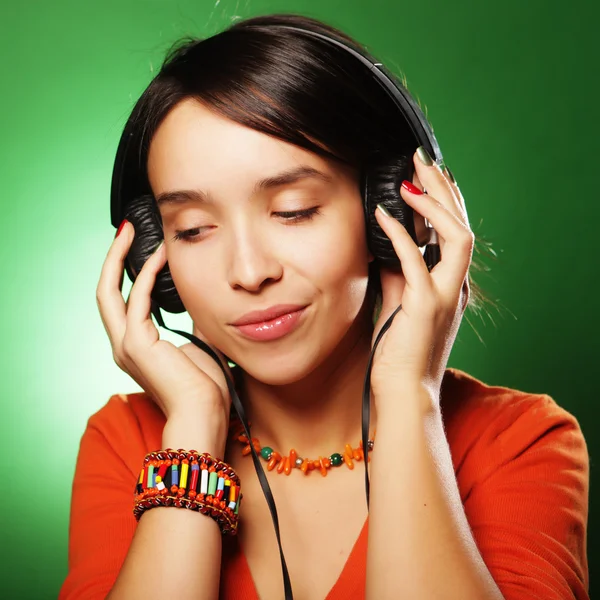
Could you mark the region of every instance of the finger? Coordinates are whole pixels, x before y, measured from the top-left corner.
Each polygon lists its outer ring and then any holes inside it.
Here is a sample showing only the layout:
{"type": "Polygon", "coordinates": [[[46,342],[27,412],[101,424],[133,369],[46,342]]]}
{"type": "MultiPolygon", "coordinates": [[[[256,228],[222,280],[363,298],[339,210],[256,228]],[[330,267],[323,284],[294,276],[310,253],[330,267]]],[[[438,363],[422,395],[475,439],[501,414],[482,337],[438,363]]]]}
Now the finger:
{"type": "Polygon", "coordinates": [[[423,289],[431,287],[431,282],[428,270],[421,253],[417,246],[404,226],[390,215],[386,215],[381,209],[379,204],[375,211],[376,218],[383,230],[390,240],[398,257],[401,262],[402,270],[407,286],[416,289],[423,289]]]}
{"type": "Polygon", "coordinates": [[[432,275],[436,273],[436,277],[446,285],[461,287],[466,276],[471,260],[474,236],[469,227],[458,217],[438,200],[428,194],[418,194],[408,190],[404,183],[401,187],[401,195],[409,206],[421,213],[432,225],[438,233],[440,240],[441,261],[431,271],[432,275]]]}
{"type": "MultiPolygon", "coordinates": [[[[470,224],[465,201],[453,172],[446,163],[443,170],[444,177],[445,176],[454,192],[455,196],[458,200],[465,216],[466,222],[470,224]]],[[[471,294],[469,278],[468,274],[466,275],[462,288],[462,310],[465,310],[470,298],[471,294]]]]}
{"type": "MultiPolygon", "coordinates": [[[[424,217],[417,212],[413,211],[415,229],[417,244],[420,247],[424,246],[430,240],[430,232],[429,227],[424,217]]],[[[423,191],[423,186],[419,180],[418,175],[414,172],[412,182],[419,190],[423,191]]]]}
{"type": "Polygon", "coordinates": [[[386,316],[388,316],[401,304],[407,282],[405,276],[385,267],[380,267],[379,272],[382,294],[382,305],[380,314],[380,318],[386,319],[386,316]]]}
{"type": "Polygon", "coordinates": [[[151,310],[151,293],[156,281],[157,274],[164,265],[166,261],[166,251],[163,239],[144,264],[136,278],[129,295],[128,302],[127,319],[128,323],[140,325],[150,318],[151,310]]]}
{"type": "Polygon", "coordinates": [[[135,235],[133,225],[128,222],[124,226],[119,235],[113,240],[103,264],[96,292],[97,303],[103,324],[113,347],[116,341],[122,339],[126,325],[126,309],[121,290],[124,270],[123,264],[135,235]]]}
{"type": "Polygon", "coordinates": [[[466,218],[467,223],[468,221],[468,217],[467,213],[466,204],[453,173],[446,164],[444,170],[442,171],[455,195],[466,218]]]}
{"type": "Polygon", "coordinates": [[[436,198],[450,211],[460,218],[463,222],[468,223],[466,219],[466,215],[448,180],[439,167],[431,158],[424,148],[420,147],[414,155],[413,160],[415,164],[415,170],[424,189],[426,189],[428,194],[436,198]]]}
{"type": "MultiPolygon", "coordinates": [[[[466,209],[466,204],[454,177],[449,168],[446,165],[442,171],[442,175],[446,180],[452,191],[456,200],[457,200],[458,209],[462,214],[464,223],[469,223],[468,215],[466,209]]],[[[416,172],[414,172],[412,184],[423,192],[426,189],[421,182],[416,172]]],[[[428,238],[428,236],[421,232],[423,239],[428,238]]],[[[424,217],[420,218],[425,222],[424,217]]]]}
{"type": "MultiPolygon", "coordinates": [[[[219,387],[225,398],[229,390],[227,383],[223,376],[222,370],[208,353],[198,347],[193,343],[185,344],[179,348],[195,365],[206,373],[219,387]]],[[[222,353],[215,347],[206,342],[209,346],[218,356],[222,366],[230,380],[233,380],[233,375],[222,353]]]]}

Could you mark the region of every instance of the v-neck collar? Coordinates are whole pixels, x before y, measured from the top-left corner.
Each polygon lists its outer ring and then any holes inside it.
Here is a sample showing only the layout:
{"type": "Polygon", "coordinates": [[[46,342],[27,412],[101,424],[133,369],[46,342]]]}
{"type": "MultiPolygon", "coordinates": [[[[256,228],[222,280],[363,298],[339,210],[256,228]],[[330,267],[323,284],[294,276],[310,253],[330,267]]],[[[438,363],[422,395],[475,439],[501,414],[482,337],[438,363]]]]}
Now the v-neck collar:
{"type": "MultiPolygon", "coordinates": [[[[368,530],[368,515],[365,521],[339,576],[323,600],[363,600],[365,592],[366,568],[366,554],[368,530]]],[[[230,549],[236,556],[228,565],[236,570],[235,577],[238,586],[249,592],[243,596],[244,600],[260,600],[257,591],[245,554],[236,536],[230,549]]],[[[279,561],[273,571],[273,575],[281,578],[281,569],[279,561]]],[[[225,600],[229,600],[229,595],[221,596],[225,600]]]]}

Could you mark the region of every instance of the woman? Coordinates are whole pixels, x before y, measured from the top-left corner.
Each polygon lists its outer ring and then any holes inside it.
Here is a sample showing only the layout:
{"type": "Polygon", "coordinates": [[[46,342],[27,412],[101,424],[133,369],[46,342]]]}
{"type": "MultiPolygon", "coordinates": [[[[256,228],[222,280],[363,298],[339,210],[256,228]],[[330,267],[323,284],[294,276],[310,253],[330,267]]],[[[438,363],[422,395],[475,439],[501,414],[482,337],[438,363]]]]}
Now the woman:
{"type": "Polygon", "coordinates": [[[148,89],[137,116],[148,143],[140,148],[146,203],[159,224],[162,242],[138,270],[126,261],[149,241],[140,234],[144,219],[123,222],[108,252],[97,289],[98,307],[118,363],[146,392],[113,397],[90,420],[82,439],[73,487],[68,573],[59,598],[283,598],[279,549],[271,515],[233,411],[225,373],[232,376],[252,427],[253,447],[262,457],[277,510],[285,560],[295,599],[401,598],[530,599],[588,598],[586,543],[588,472],[587,448],[576,419],[547,396],[488,385],[446,364],[466,306],[477,307],[482,297],[469,275],[474,240],[462,195],[449,171],[439,167],[422,147],[417,150],[392,104],[352,57],[281,25],[294,25],[354,43],[346,35],[317,21],[291,14],[248,19],[205,41],[190,40],[170,54],[148,89]],[[164,505],[139,510],[142,492],[185,488],[190,461],[158,476],[143,462],[148,453],[167,448],[194,450],[223,460],[232,470],[228,493],[237,512],[228,514],[238,535],[232,537],[215,515],[164,505]],[[415,212],[415,236],[419,245],[427,241],[426,218],[439,235],[441,260],[429,273],[418,245],[402,225],[379,208],[374,215],[402,264],[402,270],[379,264],[369,248],[359,182],[360,170],[375,153],[414,176],[402,182],[401,197],[415,212]],[[162,307],[192,316],[194,335],[214,349],[224,368],[192,343],[178,348],[160,339],[149,313],[167,264],[180,303],[162,307]],[[360,421],[362,386],[375,338],[400,305],[372,358],[370,440],[376,436],[369,456],[370,504],[365,504],[360,421]],[[129,265],[136,279],[126,304],[121,294],[123,267],[129,265]]]}

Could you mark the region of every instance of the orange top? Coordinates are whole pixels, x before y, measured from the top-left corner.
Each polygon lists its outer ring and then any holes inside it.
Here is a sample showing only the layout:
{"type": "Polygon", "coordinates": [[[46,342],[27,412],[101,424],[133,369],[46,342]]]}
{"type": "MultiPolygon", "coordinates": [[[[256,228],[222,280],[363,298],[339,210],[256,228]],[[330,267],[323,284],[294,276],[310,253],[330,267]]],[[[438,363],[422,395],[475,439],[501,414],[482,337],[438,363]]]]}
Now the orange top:
{"type": "MultiPolygon", "coordinates": [[[[589,478],[589,453],[577,419],[547,395],[489,386],[462,371],[447,368],[441,392],[442,414],[463,505],[478,547],[487,566],[506,600],[564,600],[570,598],[588,600],[587,529],[589,478]]],[[[73,484],[69,536],[68,573],[60,591],[59,600],[103,599],[113,586],[129,548],[137,523],[132,513],[134,489],[145,454],[161,448],[165,416],[144,392],[114,396],[90,418],[81,440],[73,484]]],[[[220,598],[224,600],[258,600],[249,568],[236,537],[224,536],[220,598]]],[[[367,519],[340,576],[325,600],[356,600],[364,598],[367,545],[367,519]]],[[[281,577],[279,562],[273,575],[281,577]]]]}

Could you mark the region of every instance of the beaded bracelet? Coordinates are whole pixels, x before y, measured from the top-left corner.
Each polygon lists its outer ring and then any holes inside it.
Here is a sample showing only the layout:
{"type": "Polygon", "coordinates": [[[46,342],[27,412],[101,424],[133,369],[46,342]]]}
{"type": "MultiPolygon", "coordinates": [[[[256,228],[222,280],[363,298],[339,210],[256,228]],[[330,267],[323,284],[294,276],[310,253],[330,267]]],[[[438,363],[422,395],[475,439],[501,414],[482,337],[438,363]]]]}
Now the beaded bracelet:
{"type": "Polygon", "coordinates": [[[240,479],[228,464],[206,453],[201,454],[194,450],[187,451],[183,449],[175,450],[168,448],[164,450],[151,452],[146,455],[134,492],[134,515],[138,522],[145,510],[158,506],[172,506],[194,510],[211,517],[218,523],[222,534],[236,535],[237,531],[239,507],[243,496],[240,491],[240,479]]]}

